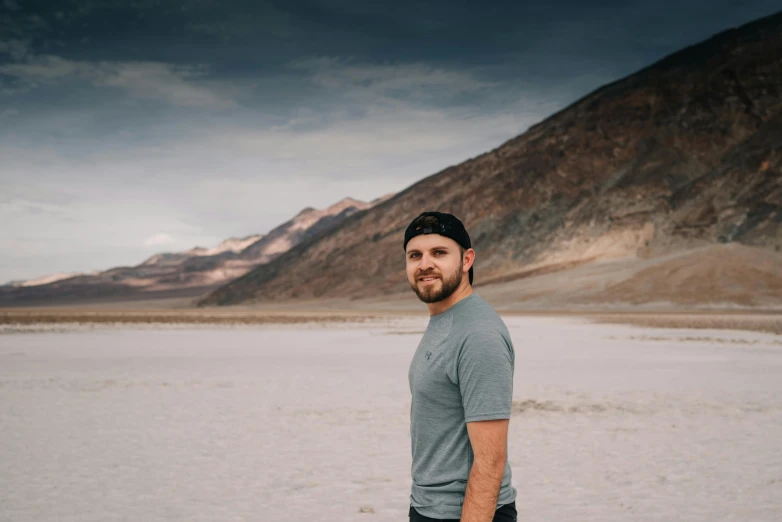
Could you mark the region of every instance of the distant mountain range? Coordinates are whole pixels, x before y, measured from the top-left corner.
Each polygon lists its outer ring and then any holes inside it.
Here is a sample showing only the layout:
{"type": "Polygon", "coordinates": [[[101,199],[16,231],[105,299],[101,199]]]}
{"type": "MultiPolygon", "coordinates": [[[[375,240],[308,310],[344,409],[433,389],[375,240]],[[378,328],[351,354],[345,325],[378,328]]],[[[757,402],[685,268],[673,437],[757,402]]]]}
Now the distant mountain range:
{"type": "Polygon", "coordinates": [[[163,298],[197,296],[239,276],[260,265],[268,262],[301,242],[326,232],[357,212],[370,208],[383,199],[368,203],[350,198],[346,198],[324,210],[307,208],[265,235],[253,235],[243,238],[229,238],[213,248],[196,247],[185,252],[156,254],[137,266],[115,268],[89,274],[55,274],[26,281],[19,281],[0,287],[0,302],[1,306],[80,303],[94,301],[163,298]]]}
{"type": "Polygon", "coordinates": [[[475,279],[480,291],[507,307],[677,304],[681,305],[782,307],[782,25],[782,12],[717,35],[672,55],[624,79],[602,87],[492,151],[424,179],[377,206],[349,217],[327,232],[301,241],[283,254],[207,295],[198,304],[219,305],[322,299],[389,299],[409,292],[403,268],[402,231],[413,217],[423,210],[449,211],[462,218],[471,234],[477,253],[475,279]]]}

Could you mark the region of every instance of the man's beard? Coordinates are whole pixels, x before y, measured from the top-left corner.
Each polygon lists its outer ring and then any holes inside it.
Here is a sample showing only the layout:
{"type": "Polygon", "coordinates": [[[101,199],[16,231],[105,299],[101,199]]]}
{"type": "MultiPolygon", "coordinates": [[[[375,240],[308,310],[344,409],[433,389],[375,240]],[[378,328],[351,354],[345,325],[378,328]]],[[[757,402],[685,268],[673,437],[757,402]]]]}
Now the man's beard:
{"type": "Polygon", "coordinates": [[[462,282],[463,276],[463,263],[461,263],[458,269],[452,276],[448,278],[441,277],[441,286],[439,290],[434,287],[435,285],[428,286],[421,288],[418,287],[418,278],[433,275],[435,273],[417,274],[414,283],[411,284],[411,287],[421,301],[428,304],[439,302],[448,298],[458,289],[462,282]]]}

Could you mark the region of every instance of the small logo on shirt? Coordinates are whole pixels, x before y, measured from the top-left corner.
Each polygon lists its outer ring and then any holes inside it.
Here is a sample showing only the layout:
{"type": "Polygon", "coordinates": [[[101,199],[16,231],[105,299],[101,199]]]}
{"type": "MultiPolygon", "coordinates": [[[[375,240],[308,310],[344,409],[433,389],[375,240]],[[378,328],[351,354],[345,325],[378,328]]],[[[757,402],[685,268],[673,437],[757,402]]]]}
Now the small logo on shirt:
{"type": "Polygon", "coordinates": [[[432,355],[432,353],[431,351],[427,351],[425,355],[425,358],[429,361],[432,355]]]}

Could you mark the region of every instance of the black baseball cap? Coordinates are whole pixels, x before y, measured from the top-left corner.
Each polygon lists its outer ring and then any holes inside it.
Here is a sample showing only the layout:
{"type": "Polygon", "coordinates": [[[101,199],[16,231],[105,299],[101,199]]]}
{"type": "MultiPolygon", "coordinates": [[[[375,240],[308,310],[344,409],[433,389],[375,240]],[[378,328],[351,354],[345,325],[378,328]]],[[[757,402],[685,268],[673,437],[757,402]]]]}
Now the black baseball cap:
{"type": "MultiPolygon", "coordinates": [[[[423,212],[412,221],[405,231],[403,248],[406,250],[406,246],[411,239],[417,236],[425,234],[437,234],[452,239],[463,248],[467,249],[471,248],[471,240],[462,222],[457,218],[451,214],[438,212],[423,212]]],[[[469,271],[469,281],[471,285],[473,281],[473,266],[469,271]]]]}

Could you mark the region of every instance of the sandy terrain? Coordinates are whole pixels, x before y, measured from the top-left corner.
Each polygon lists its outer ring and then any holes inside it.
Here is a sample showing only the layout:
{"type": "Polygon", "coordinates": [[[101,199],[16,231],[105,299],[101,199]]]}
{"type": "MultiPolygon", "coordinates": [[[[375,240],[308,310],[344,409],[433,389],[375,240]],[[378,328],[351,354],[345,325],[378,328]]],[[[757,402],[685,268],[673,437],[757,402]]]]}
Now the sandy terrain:
{"type": "Polygon", "coordinates": [[[338,322],[354,322],[378,317],[377,313],[346,310],[329,311],[325,310],[248,311],[233,309],[211,309],[201,310],[197,309],[167,310],[146,309],[134,310],[97,310],[64,308],[62,309],[10,309],[0,310],[0,325],[63,324],[67,323],[100,324],[224,324],[228,325],[251,324],[276,324],[338,322]]]}
{"type": "MultiPolygon", "coordinates": [[[[0,521],[206,520],[406,521],[410,460],[409,455],[407,366],[427,321],[425,317],[397,317],[354,323],[305,323],[293,325],[159,325],[98,328],[72,325],[69,332],[0,336],[0,521]]],[[[506,317],[516,347],[517,361],[509,448],[521,520],[644,521],[777,521],[782,513],[782,357],[781,337],[757,332],[617,326],[571,317],[506,317]]]]}
{"type": "MultiPolygon", "coordinates": [[[[93,326],[142,325],[238,325],[325,323],[350,323],[409,317],[424,317],[428,314],[420,303],[408,298],[405,305],[394,308],[377,306],[351,307],[351,302],[311,303],[260,307],[194,308],[104,308],[78,307],[0,309],[0,334],[10,332],[64,330],[80,324],[93,326]]],[[[581,317],[604,323],[629,324],[646,327],[743,330],[782,334],[782,312],[772,311],[763,312],[748,310],[721,311],[717,310],[692,312],[612,310],[602,311],[596,309],[531,311],[527,310],[499,309],[504,316],[549,317],[581,317]]]]}
{"type": "Polygon", "coordinates": [[[765,332],[782,335],[782,314],[755,314],[751,313],[739,314],[722,313],[696,314],[689,313],[673,314],[631,313],[615,314],[584,315],[597,322],[605,323],[628,324],[639,326],[662,328],[707,329],[735,330],[765,332]]]}

